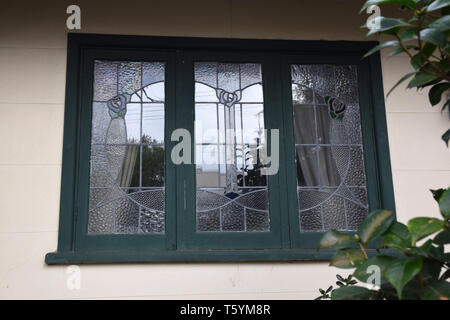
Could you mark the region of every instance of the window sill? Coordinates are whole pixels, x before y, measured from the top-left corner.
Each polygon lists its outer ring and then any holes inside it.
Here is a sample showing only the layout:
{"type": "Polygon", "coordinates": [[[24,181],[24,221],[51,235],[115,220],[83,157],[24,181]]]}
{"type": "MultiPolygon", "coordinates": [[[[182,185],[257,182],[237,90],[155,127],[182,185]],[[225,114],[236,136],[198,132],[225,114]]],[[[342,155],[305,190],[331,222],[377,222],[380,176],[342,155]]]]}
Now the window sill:
{"type": "MultiPolygon", "coordinates": [[[[74,252],[58,252],[48,253],[45,258],[45,262],[49,265],[66,264],[99,263],[128,263],[151,262],[239,262],[237,261],[248,262],[303,261],[328,261],[333,255],[335,251],[317,251],[317,249],[278,249],[276,250],[238,250],[190,251],[184,250],[162,251],[96,251],[74,252]]],[[[379,250],[384,254],[398,255],[397,252],[387,249],[379,250]]],[[[376,255],[376,249],[368,249],[366,253],[370,256],[376,255]]]]}

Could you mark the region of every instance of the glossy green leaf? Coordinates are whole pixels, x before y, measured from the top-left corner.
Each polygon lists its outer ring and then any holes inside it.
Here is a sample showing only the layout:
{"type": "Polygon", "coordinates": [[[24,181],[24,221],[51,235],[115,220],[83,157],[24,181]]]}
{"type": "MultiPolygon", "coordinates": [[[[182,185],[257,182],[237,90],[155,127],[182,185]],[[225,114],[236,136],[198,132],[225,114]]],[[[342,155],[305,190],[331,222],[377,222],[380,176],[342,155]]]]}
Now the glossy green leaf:
{"type": "Polygon", "coordinates": [[[419,53],[416,54],[411,57],[410,62],[414,69],[418,71],[426,64],[427,64],[427,62],[423,56],[419,53]]]}
{"type": "Polygon", "coordinates": [[[447,6],[450,6],[450,0],[435,0],[437,1],[433,1],[427,8],[427,12],[429,12],[437,10],[443,8],[447,6]]]}
{"type": "Polygon", "coordinates": [[[442,195],[445,190],[446,189],[441,188],[439,189],[430,189],[431,194],[432,192],[433,197],[436,201],[437,202],[439,203],[439,199],[440,199],[442,195]]]}
{"type": "Polygon", "coordinates": [[[331,299],[334,300],[366,300],[370,298],[375,292],[363,287],[355,286],[344,286],[334,290],[331,294],[331,299]]]}
{"type": "Polygon", "coordinates": [[[421,295],[421,299],[426,300],[450,300],[450,283],[446,281],[442,280],[441,281],[437,281],[425,287],[423,294],[421,295]]]}
{"type": "Polygon", "coordinates": [[[439,199],[438,201],[441,214],[445,219],[449,219],[450,217],[450,188],[447,188],[442,194],[439,199]]]}
{"type": "Polygon", "coordinates": [[[417,72],[412,80],[408,83],[407,88],[411,88],[418,87],[422,86],[432,81],[437,79],[437,77],[433,75],[428,74],[423,72],[417,72]]]}
{"type": "Polygon", "coordinates": [[[449,146],[450,136],[450,129],[448,129],[441,137],[441,139],[445,142],[447,147],[449,146]]]}
{"type": "Polygon", "coordinates": [[[421,30],[420,35],[422,40],[430,42],[438,46],[443,47],[446,45],[446,35],[445,33],[433,28],[429,28],[421,30]]]}
{"type": "MultiPolygon", "coordinates": [[[[378,25],[379,23],[380,28],[376,28],[370,29],[366,36],[369,36],[377,33],[384,34],[392,34],[397,32],[403,27],[411,27],[411,24],[400,19],[383,17],[379,17],[373,18],[378,25]]],[[[371,21],[369,19],[368,23],[371,21]]]]}
{"type": "Polygon", "coordinates": [[[411,245],[412,238],[406,225],[398,222],[394,221],[390,227],[383,235],[383,240],[382,244],[389,247],[400,250],[403,250],[411,245]]]}
{"type": "MultiPolygon", "coordinates": [[[[405,52],[402,47],[398,47],[400,48],[397,48],[390,52],[388,56],[390,57],[395,56],[397,55],[405,52]]],[[[409,49],[417,48],[417,46],[411,45],[407,45],[405,46],[408,50],[409,49]]]]}
{"type": "Polygon", "coordinates": [[[364,55],[364,58],[369,56],[374,53],[384,48],[395,46],[399,46],[400,42],[395,40],[391,40],[393,41],[388,41],[380,44],[376,46],[369,51],[364,55]]]}
{"type": "Polygon", "coordinates": [[[444,82],[446,83],[439,83],[437,84],[432,87],[431,88],[429,92],[429,100],[432,105],[433,106],[437,105],[441,100],[442,96],[442,94],[446,91],[450,89],[450,83],[448,82],[444,82]]]}
{"type": "Polygon", "coordinates": [[[427,42],[423,45],[422,49],[422,53],[423,53],[428,57],[430,57],[435,51],[437,47],[435,44],[428,42],[427,42]]]}
{"type": "Polygon", "coordinates": [[[364,262],[365,258],[363,254],[360,249],[349,248],[345,249],[338,250],[330,261],[330,266],[334,266],[340,268],[354,268],[360,265],[364,262]]]}
{"type": "Polygon", "coordinates": [[[441,245],[450,244],[450,229],[447,228],[440,232],[434,237],[433,242],[439,245],[441,245]]]}
{"type": "Polygon", "coordinates": [[[391,285],[396,289],[399,299],[401,299],[404,286],[419,273],[422,267],[422,258],[418,256],[414,256],[403,259],[396,259],[390,264],[385,268],[384,275],[391,285]]]}
{"type": "Polygon", "coordinates": [[[405,74],[392,88],[391,88],[387,94],[387,98],[393,91],[393,90],[397,88],[398,86],[409,78],[417,73],[416,71],[405,74]]]}
{"type": "Polygon", "coordinates": [[[423,217],[420,217],[412,219],[408,222],[408,228],[412,236],[414,242],[415,242],[442,229],[444,226],[444,221],[435,218],[423,217]]]}
{"type": "Polygon", "coordinates": [[[417,3],[413,0],[369,0],[364,3],[364,4],[360,11],[361,14],[364,11],[369,7],[373,5],[393,4],[399,5],[402,6],[406,6],[411,9],[415,9],[417,7],[417,3]]]}
{"type": "Polygon", "coordinates": [[[404,42],[415,39],[417,38],[416,29],[417,28],[408,28],[400,35],[400,39],[403,43],[404,42]]]}
{"type": "Polygon", "coordinates": [[[394,215],[392,211],[386,210],[377,210],[368,214],[367,216],[360,225],[358,229],[358,234],[362,243],[367,244],[370,240],[375,238],[379,236],[387,230],[390,226],[394,220],[394,215]]]}
{"type": "Polygon", "coordinates": [[[319,249],[339,249],[349,247],[357,243],[356,242],[356,241],[352,236],[344,234],[335,230],[330,230],[325,233],[322,237],[319,244],[319,249]]]}
{"type": "Polygon", "coordinates": [[[429,24],[429,27],[441,31],[445,31],[450,30],[450,16],[448,15],[446,16],[444,16],[436,20],[429,24]]]}
{"type": "MultiPolygon", "coordinates": [[[[394,257],[382,255],[377,256],[373,257],[366,260],[361,264],[357,267],[353,274],[354,277],[363,282],[367,283],[368,279],[372,274],[373,271],[369,269],[372,266],[378,266],[382,275],[387,266],[391,264],[395,259],[394,257]]],[[[382,283],[386,281],[381,276],[382,283]]]]}

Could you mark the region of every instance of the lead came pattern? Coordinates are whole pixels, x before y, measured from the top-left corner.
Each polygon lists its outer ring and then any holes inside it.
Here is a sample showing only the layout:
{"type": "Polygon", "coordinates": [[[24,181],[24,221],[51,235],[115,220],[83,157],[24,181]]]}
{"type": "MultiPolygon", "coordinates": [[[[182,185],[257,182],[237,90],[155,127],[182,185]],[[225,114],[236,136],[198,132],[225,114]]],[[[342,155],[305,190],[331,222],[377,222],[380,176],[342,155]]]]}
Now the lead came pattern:
{"type": "Polygon", "coordinates": [[[315,232],[333,229],[344,231],[353,231],[357,229],[360,223],[367,214],[368,208],[360,120],[360,113],[358,101],[356,66],[310,65],[294,65],[291,67],[296,159],[300,230],[302,232],[315,232]]]}
{"type": "Polygon", "coordinates": [[[164,233],[165,184],[164,179],[164,77],[165,67],[163,62],[138,62],[100,61],[96,60],[94,68],[94,87],[90,171],[89,215],[88,234],[119,234],[164,233]]]}
{"type": "Polygon", "coordinates": [[[268,232],[270,227],[268,193],[265,176],[261,175],[262,163],[265,148],[262,80],[260,64],[248,64],[204,62],[195,64],[195,108],[196,130],[196,182],[197,232],[268,232]],[[234,135],[226,135],[227,130],[234,135]],[[232,159],[227,163],[225,159],[232,159]]]}

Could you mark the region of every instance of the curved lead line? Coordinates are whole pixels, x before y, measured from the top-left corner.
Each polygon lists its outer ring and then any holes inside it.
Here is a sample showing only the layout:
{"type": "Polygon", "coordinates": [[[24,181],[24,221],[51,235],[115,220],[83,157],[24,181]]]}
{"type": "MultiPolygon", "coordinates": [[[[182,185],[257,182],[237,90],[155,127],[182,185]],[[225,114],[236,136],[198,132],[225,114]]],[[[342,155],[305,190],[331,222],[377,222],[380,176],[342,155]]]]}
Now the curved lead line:
{"type": "MultiPolygon", "coordinates": [[[[335,196],[336,197],[341,198],[345,200],[349,201],[365,209],[367,209],[367,206],[363,205],[360,204],[358,200],[358,202],[352,199],[350,199],[342,195],[338,194],[335,193],[338,191],[336,191],[331,194],[335,196]]],[[[305,209],[300,209],[299,212],[303,212],[311,210],[316,208],[320,206],[329,199],[331,198],[329,197],[326,198],[326,199],[318,204],[311,207],[309,207],[305,209]]],[[[329,194],[327,192],[321,191],[313,191],[316,192],[329,194]]],[[[339,190],[339,187],[338,188],[339,190]]]]}
{"type": "Polygon", "coordinates": [[[136,192],[127,194],[122,191],[124,190],[119,189],[119,191],[123,194],[119,196],[109,200],[101,205],[100,205],[93,209],[89,210],[89,212],[90,212],[99,208],[107,205],[113,202],[117,201],[121,199],[126,198],[135,204],[145,209],[159,213],[165,213],[165,211],[163,211],[147,207],[148,206],[143,205],[132,198],[131,199],[130,195],[141,193],[156,191],[164,190],[164,188],[159,189],[161,190],[153,190],[142,192],[140,191],[136,192]]]}
{"type": "MultiPolygon", "coordinates": [[[[295,80],[291,80],[291,84],[295,84],[296,85],[307,89],[313,91],[313,93],[319,95],[323,100],[325,96],[332,96],[335,94],[323,93],[323,94],[314,89],[314,90],[307,86],[299,83],[295,80]]],[[[352,104],[352,102],[345,99],[346,98],[339,97],[338,99],[342,102],[347,106],[351,104],[352,104]]],[[[322,105],[326,105],[324,104],[319,104],[322,105]]],[[[359,106],[358,102],[357,105],[359,106]]]]}
{"type": "MultiPolygon", "coordinates": [[[[149,97],[145,91],[144,88],[146,88],[152,85],[159,83],[165,83],[165,81],[163,80],[161,81],[152,82],[136,90],[131,93],[126,93],[128,92],[117,94],[119,95],[114,96],[109,99],[110,100],[120,95],[126,94],[130,95],[130,100],[131,100],[131,96],[133,96],[135,94],[139,96],[141,98],[138,93],[139,91],[143,91],[147,98],[153,102],[160,102],[156,100],[149,97]]],[[[142,98],[141,101],[137,101],[133,103],[137,103],[142,102],[142,98]]],[[[130,103],[132,101],[129,101],[126,104],[130,103]]]]}
{"type": "MultiPolygon", "coordinates": [[[[331,193],[329,197],[328,197],[318,204],[312,207],[307,208],[302,210],[311,210],[323,204],[328,201],[331,197],[336,196],[346,199],[344,196],[337,194],[337,193],[341,186],[345,185],[345,180],[342,180],[341,175],[340,177],[341,181],[339,185],[334,192],[331,193]]],[[[350,165],[350,160],[347,164],[347,168],[346,170],[345,177],[347,176],[350,165]]],[[[353,200],[347,199],[348,200],[354,203],[356,202],[353,200]]],[[[325,193],[326,192],[320,191],[314,191],[317,192],[325,193]]],[[[333,159],[334,157],[332,153],[333,159]]],[[[300,213],[302,211],[301,209],[300,213]]],[[[340,176],[340,173],[339,174],[340,176]]]]}
{"type": "MultiPolygon", "coordinates": [[[[347,186],[347,185],[344,184],[343,186],[346,190],[348,192],[353,196],[356,201],[352,201],[355,203],[359,204],[359,206],[364,207],[362,208],[368,209],[368,205],[363,204],[363,202],[357,197],[355,195],[347,186]]],[[[346,198],[347,200],[351,201],[350,199],[346,198]]]]}
{"type": "MultiPolygon", "coordinates": [[[[104,144],[103,144],[106,160],[107,167],[106,170],[113,182],[113,185],[107,188],[107,192],[105,196],[100,201],[96,203],[96,206],[92,209],[88,210],[91,211],[97,209],[104,205],[103,202],[108,196],[111,192],[115,185],[119,185],[118,183],[118,179],[122,170],[123,164],[125,158],[125,154],[122,160],[122,164],[117,177],[114,177],[114,176],[111,171],[111,167],[106,149],[107,143],[108,134],[110,130],[111,124],[113,119],[111,119],[108,125],[105,135],[104,140],[104,144]]],[[[126,124],[125,122],[125,135],[127,135],[127,131],[126,124]]]]}
{"type": "MultiPolygon", "coordinates": [[[[121,162],[120,168],[118,168],[118,170],[117,177],[114,177],[111,171],[111,170],[108,170],[109,173],[112,179],[114,184],[120,187],[119,185],[119,181],[118,181],[123,169],[124,162],[126,155],[126,153],[128,146],[124,146],[125,151],[122,157],[121,162]]],[[[106,133],[105,136],[105,151],[108,165],[109,169],[111,169],[110,161],[108,155],[106,148],[108,144],[107,145],[107,140],[112,122],[119,118],[114,118],[116,119],[111,119],[106,133]]],[[[126,123],[124,119],[120,120],[117,120],[123,122],[125,133],[124,142],[126,145],[127,139],[127,128],[126,123]]]]}
{"type": "MultiPolygon", "coordinates": [[[[220,99],[217,95],[217,91],[220,90],[227,92],[227,91],[223,89],[218,87],[214,87],[208,84],[201,81],[195,81],[195,83],[201,84],[206,86],[216,91],[216,96],[219,100],[220,99]]],[[[241,92],[240,95],[242,98],[242,91],[243,91],[248,88],[255,85],[262,85],[262,82],[256,82],[238,90],[231,92],[229,93],[235,93],[239,91],[241,92]]],[[[239,103],[240,99],[239,101],[235,101],[234,103],[239,103]]]]}
{"type": "Polygon", "coordinates": [[[266,210],[258,209],[246,206],[239,202],[237,201],[240,200],[244,197],[250,194],[258,192],[267,192],[267,188],[263,190],[257,190],[249,192],[238,197],[234,199],[230,199],[227,197],[223,195],[218,194],[208,190],[201,190],[201,191],[210,193],[215,195],[215,196],[223,198],[227,200],[227,202],[221,206],[210,209],[202,210],[197,210],[198,213],[201,213],[209,211],[216,210],[223,208],[233,203],[234,202],[238,205],[244,208],[260,212],[268,212],[268,210],[266,210]]]}

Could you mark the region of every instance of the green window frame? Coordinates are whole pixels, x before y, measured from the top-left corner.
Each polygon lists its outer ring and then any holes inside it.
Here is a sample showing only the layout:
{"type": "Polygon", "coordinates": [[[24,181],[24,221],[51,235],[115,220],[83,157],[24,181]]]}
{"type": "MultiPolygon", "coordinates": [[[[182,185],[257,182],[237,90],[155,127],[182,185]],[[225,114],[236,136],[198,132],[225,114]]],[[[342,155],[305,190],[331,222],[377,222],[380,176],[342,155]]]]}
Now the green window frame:
{"type": "Polygon", "coordinates": [[[47,264],[169,261],[264,261],[287,260],[327,260],[334,251],[317,251],[316,247],[322,232],[300,232],[299,226],[296,176],[290,172],[295,172],[293,122],[290,66],[296,64],[357,65],[360,112],[369,211],[378,208],[395,210],[387,131],[380,57],[378,53],[362,60],[362,56],[377,42],[216,39],[165,37],[68,34],[67,71],[59,231],[57,252],[47,253],[45,260],[47,264]],[[196,233],[195,206],[195,164],[174,165],[170,159],[170,151],[176,143],[170,140],[171,132],[177,128],[185,128],[194,136],[194,63],[203,61],[258,63],[262,65],[265,129],[280,129],[280,163],[278,175],[268,176],[270,212],[270,232],[196,233]],[[166,206],[164,234],[129,234],[91,235],[87,234],[89,191],[89,167],[94,60],[165,62],[165,136],[166,206]]]}

